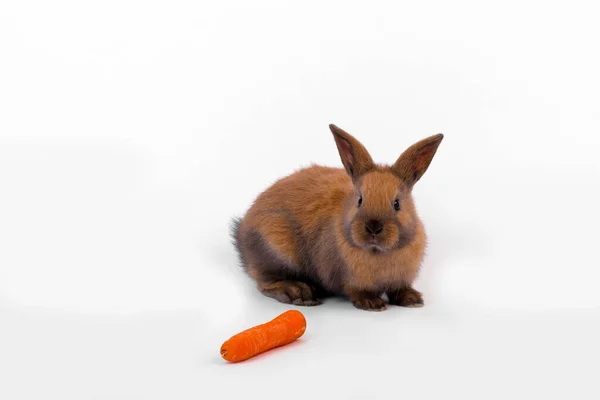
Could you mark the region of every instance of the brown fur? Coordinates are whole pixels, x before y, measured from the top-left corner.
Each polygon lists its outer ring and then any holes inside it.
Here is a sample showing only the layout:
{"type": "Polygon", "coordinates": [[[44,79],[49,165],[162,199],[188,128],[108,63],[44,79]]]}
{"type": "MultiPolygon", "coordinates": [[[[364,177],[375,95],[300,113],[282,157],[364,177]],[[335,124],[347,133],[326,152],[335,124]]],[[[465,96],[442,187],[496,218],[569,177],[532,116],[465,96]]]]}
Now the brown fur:
{"type": "Polygon", "coordinates": [[[421,294],[412,288],[424,255],[426,236],[412,199],[412,189],[427,169],[443,138],[441,134],[429,137],[408,148],[391,167],[374,164],[367,150],[353,137],[334,125],[330,126],[345,169],[311,166],[279,180],[259,196],[242,219],[235,222],[232,234],[242,262],[251,277],[256,279],[260,292],[281,302],[307,306],[320,304],[323,296],[330,294],[347,296],[358,309],[382,310],[386,307],[381,297],[385,292],[392,304],[410,307],[423,306],[421,294]],[[399,210],[395,210],[394,201],[398,200],[399,210]]]}

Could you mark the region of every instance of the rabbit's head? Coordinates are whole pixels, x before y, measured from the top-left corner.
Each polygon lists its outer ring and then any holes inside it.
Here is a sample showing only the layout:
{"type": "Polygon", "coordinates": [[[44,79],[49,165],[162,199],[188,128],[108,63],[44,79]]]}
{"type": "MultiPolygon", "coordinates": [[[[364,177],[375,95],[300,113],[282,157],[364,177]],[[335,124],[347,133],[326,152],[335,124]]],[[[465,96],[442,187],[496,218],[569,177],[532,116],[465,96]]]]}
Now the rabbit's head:
{"type": "Polygon", "coordinates": [[[383,166],[375,164],[365,147],[351,135],[334,125],[330,125],[343,164],[353,183],[354,190],[346,199],[343,218],[343,232],[346,239],[354,246],[360,247],[375,253],[379,253],[401,248],[411,243],[414,237],[418,219],[412,196],[412,188],[425,172],[430,164],[443,138],[441,133],[425,139],[409,147],[392,166],[383,166]]]}

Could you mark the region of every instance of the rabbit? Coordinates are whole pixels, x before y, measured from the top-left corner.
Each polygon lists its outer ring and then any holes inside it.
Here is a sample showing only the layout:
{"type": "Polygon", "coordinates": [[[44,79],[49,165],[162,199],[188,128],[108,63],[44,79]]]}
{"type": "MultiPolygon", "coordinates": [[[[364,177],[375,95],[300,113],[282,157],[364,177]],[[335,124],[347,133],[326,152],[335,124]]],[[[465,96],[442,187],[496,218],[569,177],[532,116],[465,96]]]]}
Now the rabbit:
{"type": "Polygon", "coordinates": [[[375,164],[365,147],[355,138],[332,123],[330,127],[344,168],[336,168],[314,165],[300,170],[279,180],[259,195],[243,217],[233,221],[231,235],[242,265],[250,277],[254,278],[261,293],[280,302],[302,306],[318,306],[326,296],[341,296],[347,298],[358,310],[381,311],[386,309],[385,293],[389,304],[407,307],[420,307],[424,305],[422,294],[412,286],[421,266],[426,246],[426,233],[413,203],[412,190],[428,168],[443,138],[443,133],[431,136],[411,146],[403,152],[392,166],[375,164]]]}

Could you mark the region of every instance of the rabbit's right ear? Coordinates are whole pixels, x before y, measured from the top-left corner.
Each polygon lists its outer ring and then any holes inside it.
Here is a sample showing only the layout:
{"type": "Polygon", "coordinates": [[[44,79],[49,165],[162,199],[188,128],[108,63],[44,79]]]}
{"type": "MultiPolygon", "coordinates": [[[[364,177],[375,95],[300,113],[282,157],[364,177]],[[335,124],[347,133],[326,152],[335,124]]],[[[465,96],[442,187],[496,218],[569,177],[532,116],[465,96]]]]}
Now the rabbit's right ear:
{"type": "Polygon", "coordinates": [[[443,134],[437,134],[422,140],[416,143],[405,150],[392,167],[393,172],[411,187],[419,180],[428,168],[443,138],[443,134]]]}
{"type": "Polygon", "coordinates": [[[364,146],[355,138],[343,130],[330,123],[329,127],[333,134],[340,156],[342,162],[347,172],[353,180],[354,180],[369,171],[374,167],[374,163],[370,155],[364,146]]]}

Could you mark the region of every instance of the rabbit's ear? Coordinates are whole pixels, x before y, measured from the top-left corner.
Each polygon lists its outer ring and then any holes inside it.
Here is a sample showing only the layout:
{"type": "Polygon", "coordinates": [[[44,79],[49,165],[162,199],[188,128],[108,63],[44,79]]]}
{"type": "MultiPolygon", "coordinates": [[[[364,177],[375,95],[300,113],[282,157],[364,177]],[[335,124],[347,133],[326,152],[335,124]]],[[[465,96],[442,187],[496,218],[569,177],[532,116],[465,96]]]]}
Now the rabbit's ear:
{"type": "Polygon", "coordinates": [[[370,155],[364,146],[355,138],[343,130],[332,124],[329,125],[329,126],[333,134],[340,156],[342,162],[347,172],[353,180],[359,177],[369,171],[374,167],[374,163],[370,155]]]}
{"type": "Polygon", "coordinates": [[[443,134],[437,134],[420,141],[406,149],[392,167],[393,172],[411,187],[421,178],[429,166],[443,138],[443,134]]]}

